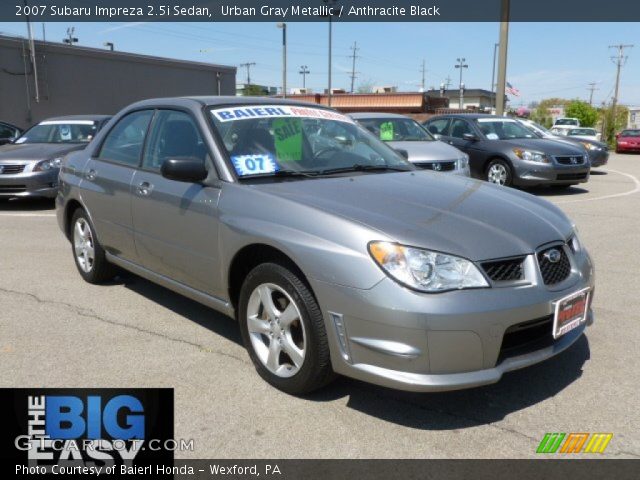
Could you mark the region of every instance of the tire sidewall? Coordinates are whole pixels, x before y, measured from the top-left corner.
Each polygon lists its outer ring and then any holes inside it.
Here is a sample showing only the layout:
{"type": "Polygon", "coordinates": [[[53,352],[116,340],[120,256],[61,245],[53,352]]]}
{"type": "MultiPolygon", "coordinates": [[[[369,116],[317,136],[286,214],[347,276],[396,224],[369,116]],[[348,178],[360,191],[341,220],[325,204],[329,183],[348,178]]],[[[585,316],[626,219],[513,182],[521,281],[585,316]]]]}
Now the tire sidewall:
{"type": "Polygon", "coordinates": [[[79,208],[73,214],[70,227],[71,246],[74,262],[78,271],[85,281],[92,283],[98,283],[101,279],[98,274],[99,270],[102,266],[102,262],[104,262],[104,253],[98,242],[95,230],[91,221],[85,210],[79,208]],[[86,272],[81,268],[78,262],[75,251],[74,231],[77,222],[80,218],[84,219],[90,231],[92,237],[94,252],[94,262],[90,271],[86,272]]]}

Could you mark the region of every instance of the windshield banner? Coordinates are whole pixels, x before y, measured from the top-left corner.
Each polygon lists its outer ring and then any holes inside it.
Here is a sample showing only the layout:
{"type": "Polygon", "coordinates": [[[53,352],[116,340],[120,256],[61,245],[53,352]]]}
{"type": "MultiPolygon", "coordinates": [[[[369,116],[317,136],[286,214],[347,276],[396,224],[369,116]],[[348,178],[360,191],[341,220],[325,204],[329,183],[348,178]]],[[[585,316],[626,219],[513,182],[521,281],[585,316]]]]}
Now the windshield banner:
{"type": "Polygon", "coordinates": [[[354,123],[350,118],[334,111],[314,108],[295,106],[273,105],[260,105],[258,106],[250,106],[227,108],[217,109],[211,110],[212,114],[218,121],[223,122],[256,118],[300,117],[323,119],[339,121],[349,123],[354,123]]]}

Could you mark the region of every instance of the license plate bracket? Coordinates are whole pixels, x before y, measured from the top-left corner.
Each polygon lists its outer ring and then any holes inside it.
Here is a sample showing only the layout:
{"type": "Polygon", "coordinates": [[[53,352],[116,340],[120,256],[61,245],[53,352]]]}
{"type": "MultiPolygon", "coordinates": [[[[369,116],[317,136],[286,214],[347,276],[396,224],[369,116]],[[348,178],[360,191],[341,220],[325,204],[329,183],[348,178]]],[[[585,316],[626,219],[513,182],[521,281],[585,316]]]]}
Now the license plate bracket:
{"type": "Polygon", "coordinates": [[[586,322],[589,302],[591,292],[591,288],[585,288],[560,299],[555,302],[555,309],[553,327],[553,337],[556,339],[576,328],[583,323],[586,322]]]}

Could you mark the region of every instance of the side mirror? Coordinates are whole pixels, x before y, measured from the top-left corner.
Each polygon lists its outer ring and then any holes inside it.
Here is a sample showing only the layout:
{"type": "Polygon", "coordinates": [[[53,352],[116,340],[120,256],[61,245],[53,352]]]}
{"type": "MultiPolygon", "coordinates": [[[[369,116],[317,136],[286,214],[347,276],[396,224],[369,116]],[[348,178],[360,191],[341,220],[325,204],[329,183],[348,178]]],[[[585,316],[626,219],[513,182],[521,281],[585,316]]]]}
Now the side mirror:
{"type": "Polygon", "coordinates": [[[401,149],[393,149],[404,158],[408,160],[409,158],[409,154],[407,150],[401,149]]]}
{"type": "Polygon", "coordinates": [[[13,143],[17,138],[18,137],[13,136],[11,137],[6,137],[0,138],[0,145],[9,144],[13,143]]]}
{"type": "Polygon", "coordinates": [[[179,157],[165,160],[161,167],[161,172],[162,176],[168,179],[184,182],[195,183],[201,182],[207,178],[208,173],[203,160],[192,157],[179,157]]]}
{"type": "Polygon", "coordinates": [[[616,140],[618,137],[619,139],[620,133],[616,133],[615,136],[616,140]]]}
{"type": "Polygon", "coordinates": [[[464,133],[463,135],[463,139],[469,141],[476,141],[477,139],[476,135],[472,133],[464,133]]]}

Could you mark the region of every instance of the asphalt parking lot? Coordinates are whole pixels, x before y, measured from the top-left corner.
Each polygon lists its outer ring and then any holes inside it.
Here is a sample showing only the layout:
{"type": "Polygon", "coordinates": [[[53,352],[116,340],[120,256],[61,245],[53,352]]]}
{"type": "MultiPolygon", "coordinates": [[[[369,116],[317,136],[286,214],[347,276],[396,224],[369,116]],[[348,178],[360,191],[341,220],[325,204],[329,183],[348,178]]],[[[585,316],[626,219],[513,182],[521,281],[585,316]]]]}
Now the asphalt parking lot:
{"type": "Polygon", "coordinates": [[[506,375],[499,384],[472,390],[434,394],[410,394],[385,389],[342,378],[324,390],[304,399],[292,397],[273,389],[256,374],[242,345],[235,321],[133,275],[125,275],[105,287],[84,283],[74,267],[69,244],[59,231],[51,201],[0,202],[0,387],[175,387],[176,438],[194,439],[195,451],[176,454],[183,458],[484,458],[535,457],[535,449],[546,432],[612,432],[614,436],[604,456],[619,458],[640,457],[639,408],[640,308],[640,155],[612,155],[608,167],[595,170],[589,183],[563,192],[540,188],[532,192],[559,205],[574,219],[596,265],[595,325],[568,351],[542,364],[506,375]]]}

